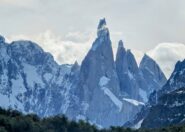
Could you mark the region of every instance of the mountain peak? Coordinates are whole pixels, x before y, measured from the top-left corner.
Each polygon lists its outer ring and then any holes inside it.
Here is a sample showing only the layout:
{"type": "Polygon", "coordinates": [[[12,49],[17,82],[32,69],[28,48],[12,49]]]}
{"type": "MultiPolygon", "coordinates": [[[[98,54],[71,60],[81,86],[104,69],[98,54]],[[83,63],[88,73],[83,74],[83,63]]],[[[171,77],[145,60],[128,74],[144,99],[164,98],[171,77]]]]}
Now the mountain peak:
{"type": "MultiPolygon", "coordinates": [[[[125,48],[124,47],[123,41],[121,40],[118,42],[118,48],[117,48],[117,57],[119,57],[122,56],[122,54],[125,54],[126,52],[125,48]]],[[[123,56],[124,56],[124,55],[123,56]]]]}
{"type": "Polygon", "coordinates": [[[151,57],[150,57],[145,53],[143,57],[145,59],[151,59],[151,57]]]}
{"type": "Polygon", "coordinates": [[[5,42],[5,38],[4,37],[0,35],[0,43],[4,43],[5,42]]]}
{"type": "Polygon", "coordinates": [[[106,35],[109,35],[109,31],[106,25],[106,21],[104,17],[103,19],[100,19],[98,27],[97,35],[98,37],[106,35]]]}
{"type": "Polygon", "coordinates": [[[185,60],[181,61],[178,61],[175,66],[174,70],[170,77],[168,81],[165,85],[162,90],[162,93],[164,93],[175,90],[175,89],[179,89],[180,88],[185,87],[185,81],[184,83],[185,77],[185,60]]]}
{"type": "Polygon", "coordinates": [[[160,67],[155,60],[154,60],[149,56],[146,54],[145,54],[142,59],[140,63],[139,68],[144,76],[145,76],[146,80],[146,82],[150,83],[148,84],[153,84],[154,87],[152,89],[152,87],[149,89],[148,89],[151,93],[153,90],[157,90],[161,89],[161,87],[165,84],[167,80],[165,76],[160,67]],[[157,86],[156,83],[156,82],[158,82],[157,86]],[[151,78],[152,76],[152,80],[151,78]]]}
{"type": "Polygon", "coordinates": [[[80,66],[76,60],[71,69],[72,73],[73,72],[79,71],[77,70],[81,67],[80,66]]]}
{"type": "Polygon", "coordinates": [[[74,64],[74,65],[78,65],[79,66],[77,59],[74,64]]]}
{"type": "Polygon", "coordinates": [[[102,20],[101,18],[99,22],[98,29],[104,28],[102,27],[106,26],[106,21],[104,17],[102,20]]]}
{"type": "Polygon", "coordinates": [[[150,63],[152,65],[156,64],[156,62],[150,57],[146,54],[145,53],[140,63],[140,67],[144,67],[150,63]]]}
{"type": "Polygon", "coordinates": [[[95,41],[92,46],[91,51],[96,51],[96,50],[99,46],[99,49],[102,49],[103,50],[104,48],[104,52],[112,52],[111,39],[110,41],[109,31],[106,25],[106,21],[104,17],[103,19],[100,19],[99,24],[97,30],[97,37],[95,41]],[[107,49],[110,51],[106,51],[107,49]]]}
{"type": "Polygon", "coordinates": [[[123,41],[121,39],[118,43],[118,48],[123,48],[124,46],[123,41]]]}
{"type": "Polygon", "coordinates": [[[127,49],[127,53],[130,54],[132,54],[131,49],[127,49]]]}
{"type": "Polygon", "coordinates": [[[185,68],[185,59],[182,61],[178,61],[175,66],[175,71],[177,71],[185,68]]]}

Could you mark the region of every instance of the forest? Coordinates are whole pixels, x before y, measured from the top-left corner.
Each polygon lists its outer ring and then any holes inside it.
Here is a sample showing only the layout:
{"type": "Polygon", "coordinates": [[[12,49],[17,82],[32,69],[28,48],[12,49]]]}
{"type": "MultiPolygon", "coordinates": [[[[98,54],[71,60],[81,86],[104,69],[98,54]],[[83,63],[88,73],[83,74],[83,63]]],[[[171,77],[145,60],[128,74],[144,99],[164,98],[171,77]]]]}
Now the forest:
{"type": "Polygon", "coordinates": [[[7,110],[0,108],[0,132],[185,132],[185,125],[177,126],[172,126],[164,128],[152,129],[145,129],[141,128],[137,130],[131,129],[132,128],[115,127],[111,127],[108,129],[100,129],[96,126],[89,123],[85,121],[80,120],[79,122],[69,120],[68,118],[63,115],[59,115],[51,117],[43,118],[41,118],[34,114],[29,114],[25,115],[22,113],[16,110],[8,109],[7,110]]]}

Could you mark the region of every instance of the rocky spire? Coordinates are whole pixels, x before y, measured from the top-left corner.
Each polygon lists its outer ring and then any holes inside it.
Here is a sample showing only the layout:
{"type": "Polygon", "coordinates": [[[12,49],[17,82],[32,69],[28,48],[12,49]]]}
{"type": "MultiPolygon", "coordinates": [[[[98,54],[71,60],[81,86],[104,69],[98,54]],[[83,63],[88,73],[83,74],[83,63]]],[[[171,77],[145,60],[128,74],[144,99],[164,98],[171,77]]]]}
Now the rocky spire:
{"type": "Polygon", "coordinates": [[[128,66],[128,70],[134,74],[137,74],[139,70],[137,64],[136,60],[133,54],[129,48],[127,51],[127,60],[128,66]]]}
{"type": "Polygon", "coordinates": [[[118,47],[116,57],[116,69],[118,77],[120,82],[119,82],[122,93],[129,97],[129,98],[138,99],[139,99],[138,84],[137,86],[136,78],[138,75],[138,67],[133,54],[132,54],[130,50],[126,50],[123,45],[123,42],[120,40],[118,44],[118,47]]]}
{"type": "Polygon", "coordinates": [[[119,74],[123,73],[123,69],[122,65],[124,64],[125,69],[127,67],[127,63],[125,62],[126,60],[125,56],[126,58],[126,50],[123,45],[123,41],[121,39],[118,44],[118,46],[116,56],[116,62],[115,60],[116,65],[116,69],[118,73],[119,74]]]}
{"type": "MultiPolygon", "coordinates": [[[[97,30],[98,30],[96,39],[92,45],[92,47],[89,51],[85,58],[82,62],[81,69],[81,77],[83,77],[83,81],[87,80],[91,80],[96,81],[97,79],[97,82],[92,85],[97,85],[95,84],[98,83],[99,83],[99,78],[105,75],[111,78],[111,77],[114,73],[115,67],[113,55],[112,46],[110,38],[108,34],[109,34],[108,28],[106,27],[106,23],[105,19],[101,19],[99,22],[97,30]]],[[[95,87],[97,86],[93,86],[95,87]]],[[[89,88],[91,88],[90,86],[89,88]]],[[[90,91],[92,91],[91,89],[90,91]]]]}
{"type": "MultiPolygon", "coordinates": [[[[86,102],[89,106],[88,108],[83,106],[79,107],[84,110],[79,113],[87,113],[86,117],[87,117],[92,120],[96,120],[98,124],[99,121],[100,123],[100,118],[104,118],[104,114],[108,111],[110,110],[106,109],[111,106],[111,111],[108,119],[104,120],[102,125],[109,124],[110,119],[112,119],[117,118],[116,114],[120,111],[122,110],[122,103],[121,98],[119,99],[120,90],[118,78],[116,72],[115,63],[114,63],[112,47],[111,40],[110,40],[108,28],[106,27],[106,23],[105,19],[101,19],[99,23],[98,28],[97,37],[93,44],[92,48],[90,49],[85,58],[82,62],[80,70],[79,84],[77,87],[77,95],[79,95],[81,103],[86,102]],[[107,90],[117,100],[117,102],[107,95],[106,94],[107,90]],[[99,113],[103,114],[98,118],[97,119],[95,115],[99,113]],[[101,107],[103,103],[104,107],[101,107]]],[[[123,120],[125,119],[120,119],[123,120]]]]}
{"type": "Polygon", "coordinates": [[[156,62],[150,57],[146,54],[145,53],[140,63],[140,66],[141,68],[147,65],[148,66],[149,66],[149,67],[155,64],[156,62]],[[150,66],[149,65],[150,64],[150,66]]]}
{"type": "Polygon", "coordinates": [[[106,27],[106,22],[105,18],[101,19],[100,19],[97,30],[97,37],[95,41],[92,46],[91,50],[94,51],[96,51],[97,48],[99,49],[102,49],[97,47],[100,47],[101,46],[103,48],[108,48],[112,50],[110,37],[109,35],[109,31],[107,25],[106,27]]]}
{"type": "Polygon", "coordinates": [[[106,21],[104,17],[103,19],[100,19],[97,31],[97,35],[98,37],[105,36],[109,35],[109,31],[106,25],[106,21]]]}
{"type": "Polygon", "coordinates": [[[118,50],[120,48],[124,48],[124,45],[122,40],[120,40],[118,44],[118,50]]]}

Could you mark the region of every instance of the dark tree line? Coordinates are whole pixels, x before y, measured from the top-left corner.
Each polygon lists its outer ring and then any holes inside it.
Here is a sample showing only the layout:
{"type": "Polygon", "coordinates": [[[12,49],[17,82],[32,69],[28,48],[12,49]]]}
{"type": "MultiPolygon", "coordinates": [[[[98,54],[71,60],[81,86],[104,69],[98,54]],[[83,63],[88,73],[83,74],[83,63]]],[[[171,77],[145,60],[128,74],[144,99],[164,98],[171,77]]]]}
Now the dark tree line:
{"type": "Polygon", "coordinates": [[[133,130],[129,128],[117,127],[111,127],[108,129],[99,129],[95,126],[90,124],[87,122],[81,120],[77,122],[68,120],[64,115],[60,115],[41,119],[37,115],[33,114],[24,115],[22,113],[15,110],[10,110],[12,109],[7,110],[0,108],[0,132],[185,132],[185,126],[174,126],[165,128],[155,129],[145,129],[133,130]]]}

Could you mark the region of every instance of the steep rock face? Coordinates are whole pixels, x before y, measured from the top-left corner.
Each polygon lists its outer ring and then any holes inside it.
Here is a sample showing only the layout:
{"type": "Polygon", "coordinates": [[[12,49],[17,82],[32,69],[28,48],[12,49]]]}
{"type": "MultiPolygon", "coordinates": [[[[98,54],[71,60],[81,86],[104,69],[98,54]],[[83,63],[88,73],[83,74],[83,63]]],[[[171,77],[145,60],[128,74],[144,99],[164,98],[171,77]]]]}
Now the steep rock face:
{"type": "Polygon", "coordinates": [[[127,97],[143,101],[143,102],[147,102],[148,100],[148,98],[153,91],[156,91],[160,89],[165,84],[166,80],[166,79],[163,73],[155,61],[151,58],[145,54],[140,64],[139,69],[138,67],[135,59],[133,55],[130,50],[126,50],[123,46],[123,42],[121,40],[119,43],[117,52],[116,57],[116,68],[118,76],[120,83],[120,87],[123,94],[124,95],[127,97]]]}
{"type": "Polygon", "coordinates": [[[143,78],[145,81],[145,89],[147,93],[148,97],[149,97],[152,92],[160,90],[166,82],[167,80],[164,74],[156,62],[151,58],[147,55],[145,54],[141,61],[139,68],[141,72],[141,74],[143,78]]]}
{"type": "Polygon", "coordinates": [[[106,28],[106,24],[105,19],[101,19],[99,25],[98,24],[97,38],[93,44],[92,47],[86,56],[82,63],[81,68],[80,77],[82,85],[86,84],[88,88],[83,87],[84,92],[86,93],[84,99],[87,100],[91,98],[91,93],[94,89],[95,87],[99,87],[99,83],[102,76],[103,77],[107,78],[108,81],[109,79],[109,84],[112,85],[110,88],[113,92],[117,92],[119,91],[119,87],[117,81],[117,75],[115,71],[115,67],[114,63],[113,54],[110,37],[109,36],[109,32],[107,26],[106,28]],[[90,94],[87,93],[89,92],[90,94]]]}
{"type": "MultiPolygon", "coordinates": [[[[103,126],[107,126],[108,124],[112,124],[112,121],[109,119],[112,118],[112,120],[117,120],[120,115],[120,111],[122,110],[122,101],[117,97],[119,94],[119,88],[117,75],[115,71],[115,67],[114,62],[112,49],[111,42],[108,29],[106,25],[105,19],[101,19],[99,25],[98,24],[97,38],[93,44],[92,47],[86,56],[82,63],[80,73],[80,79],[78,87],[80,97],[79,95],[80,102],[82,102],[82,108],[81,112],[89,119],[98,124],[100,124],[103,126]]],[[[124,119],[123,115],[122,114],[123,119],[119,118],[120,121],[124,119]]],[[[119,121],[116,121],[116,125],[117,123],[119,121]]]]}
{"type": "Polygon", "coordinates": [[[181,62],[179,61],[178,61],[172,74],[167,82],[161,91],[163,93],[175,90],[176,89],[183,87],[185,87],[185,60],[181,62]]]}
{"type": "Polygon", "coordinates": [[[112,47],[108,28],[106,27],[106,23],[105,19],[101,19],[98,26],[97,37],[91,48],[82,63],[79,75],[79,81],[76,87],[77,90],[74,98],[75,98],[76,105],[73,104],[69,110],[69,116],[79,119],[87,119],[94,123],[98,124],[104,127],[108,127],[112,125],[118,126],[123,124],[124,122],[133,117],[134,114],[138,112],[142,105],[144,104],[137,101],[134,105],[132,100],[123,99],[123,96],[120,91],[119,82],[114,61],[112,47]],[[80,104],[80,106],[77,105],[80,104]]]}
{"type": "Polygon", "coordinates": [[[137,83],[137,78],[139,74],[139,70],[135,59],[133,55],[130,50],[125,51],[127,50],[123,47],[123,42],[121,41],[119,41],[116,57],[116,62],[115,60],[116,66],[116,70],[119,78],[120,86],[122,93],[127,97],[134,99],[140,99],[139,94],[139,87],[137,83]]]}

